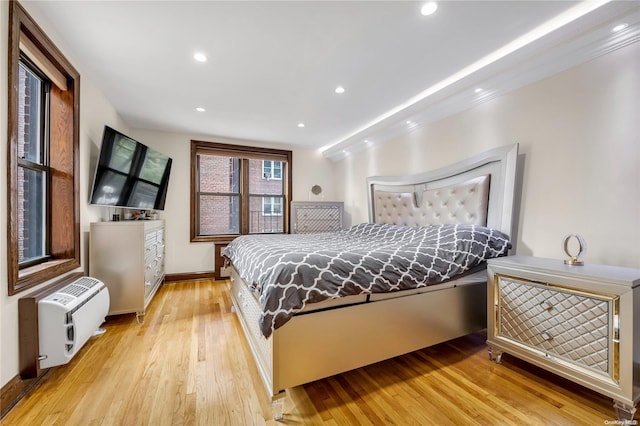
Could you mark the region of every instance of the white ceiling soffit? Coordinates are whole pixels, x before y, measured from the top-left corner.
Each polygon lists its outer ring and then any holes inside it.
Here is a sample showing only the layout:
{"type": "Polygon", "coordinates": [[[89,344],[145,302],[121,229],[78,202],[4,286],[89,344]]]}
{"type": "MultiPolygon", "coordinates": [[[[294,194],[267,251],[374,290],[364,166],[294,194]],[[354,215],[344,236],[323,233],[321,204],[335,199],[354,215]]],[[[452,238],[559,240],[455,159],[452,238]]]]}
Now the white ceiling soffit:
{"type": "Polygon", "coordinates": [[[350,134],[321,148],[323,155],[335,161],[371,147],[376,144],[401,136],[424,126],[475,106],[519,88],[640,40],[640,3],[636,1],[617,1],[603,4],[582,16],[527,44],[507,55],[448,84],[440,82],[442,87],[433,86],[424,92],[429,94],[420,99],[400,105],[391,113],[381,116],[350,134]],[[621,22],[627,23],[629,27],[617,32],[612,32],[613,26],[621,22]],[[476,93],[475,88],[482,88],[482,92],[476,93]]]}

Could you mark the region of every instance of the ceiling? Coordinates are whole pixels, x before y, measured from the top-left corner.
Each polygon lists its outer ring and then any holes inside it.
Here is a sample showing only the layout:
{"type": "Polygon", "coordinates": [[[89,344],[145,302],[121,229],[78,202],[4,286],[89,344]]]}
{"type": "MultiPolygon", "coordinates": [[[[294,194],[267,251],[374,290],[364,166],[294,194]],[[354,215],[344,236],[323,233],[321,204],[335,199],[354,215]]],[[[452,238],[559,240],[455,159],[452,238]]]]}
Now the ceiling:
{"type": "MultiPolygon", "coordinates": [[[[287,144],[312,148],[343,145],[371,134],[372,130],[419,112],[420,104],[440,94],[437,84],[447,80],[446,90],[471,90],[474,85],[489,81],[490,72],[468,67],[555,17],[582,5],[577,1],[441,1],[435,15],[421,16],[421,2],[399,1],[81,1],[23,1],[30,13],[47,29],[84,76],[97,86],[131,127],[287,144]],[[199,63],[192,57],[195,52],[207,54],[208,62],[199,63]],[[345,87],[344,94],[334,93],[337,86],[345,87]],[[206,108],[198,113],[196,107],[206,108]]],[[[517,59],[521,62],[537,52],[531,46],[537,42],[542,50],[568,40],[592,27],[597,27],[638,6],[638,2],[619,2],[597,8],[524,48],[489,63],[491,67],[517,59]]]]}

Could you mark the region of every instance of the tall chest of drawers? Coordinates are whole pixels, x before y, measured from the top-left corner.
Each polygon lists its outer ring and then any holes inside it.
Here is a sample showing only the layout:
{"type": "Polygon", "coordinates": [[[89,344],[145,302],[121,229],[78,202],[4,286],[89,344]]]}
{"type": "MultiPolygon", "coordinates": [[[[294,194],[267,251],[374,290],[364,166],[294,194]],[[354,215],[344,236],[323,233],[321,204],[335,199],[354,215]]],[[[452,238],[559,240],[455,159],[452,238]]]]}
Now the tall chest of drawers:
{"type": "Polygon", "coordinates": [[[569,266],[558,260],[521,256],[511,256],[488,261],[488,315],[487,342],[491,359],[500,362],[503,352],[516,356],[607,396],[613,399],[617,416],[622,419],[632,420],[640,395],[640,270],[599,265],[569,266]]]}
{"type": "Polygon", "coordinates": [[[292,233],[317,233],[339,231],[343,226],[343,202],[297,202],[295,201],[291,203],[291,213],[292,233]]]}
{"type": "Polygon", "coordinates": [[[129,313],[136,313],[139,321],[143,318],[147,307],[164,279],[164,255],[165,251],[164,222],[160,220],[150,220],[146,221],[98,222],[91,223],[89,258],[89,275],[99,279],[109,288],[110,304],[109,315],[129,313]]]}

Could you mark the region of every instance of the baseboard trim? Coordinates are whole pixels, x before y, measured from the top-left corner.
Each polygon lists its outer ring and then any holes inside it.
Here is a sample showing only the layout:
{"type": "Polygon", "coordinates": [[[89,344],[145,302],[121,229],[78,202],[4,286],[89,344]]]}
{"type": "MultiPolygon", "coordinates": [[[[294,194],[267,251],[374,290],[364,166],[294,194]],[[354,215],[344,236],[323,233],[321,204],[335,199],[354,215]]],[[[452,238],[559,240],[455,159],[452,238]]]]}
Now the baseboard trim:
{"type": "Polygon", "coordinates": [[[165,283],[184,281],[205,280],[211,280],[215,279],[213,271],[207,271],[205,272],[196,272],[186,273],[166,274],[165,277],[165,283]]]}
{"type": "Polygon", "coordinates": [[[39,376],[35,378],[23,380],[18,374],[0,389],[0,419],[4,418],[7,413],[28,393],[47,375],[49,369],[47,369],[39,376]]]}

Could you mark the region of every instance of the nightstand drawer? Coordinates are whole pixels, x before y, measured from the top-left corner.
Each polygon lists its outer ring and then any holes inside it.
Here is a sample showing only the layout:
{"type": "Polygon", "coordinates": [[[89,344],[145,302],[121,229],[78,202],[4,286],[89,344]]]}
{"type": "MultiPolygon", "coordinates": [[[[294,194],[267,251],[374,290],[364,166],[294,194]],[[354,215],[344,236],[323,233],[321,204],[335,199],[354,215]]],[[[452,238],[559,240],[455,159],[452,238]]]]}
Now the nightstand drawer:
{"type": "Polygon", "coordinates": [[[509,339],[544,353],[548,358],[560,358],[566,361],[604,375],[616,380],[614,368],[613,328],[614,304],[617,298],[586,293],[558,287],[551,284],[544,284],[498,275],[497,284],[498,302],[496,324],[496,336],[509,339]]]}

